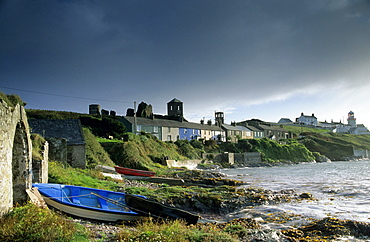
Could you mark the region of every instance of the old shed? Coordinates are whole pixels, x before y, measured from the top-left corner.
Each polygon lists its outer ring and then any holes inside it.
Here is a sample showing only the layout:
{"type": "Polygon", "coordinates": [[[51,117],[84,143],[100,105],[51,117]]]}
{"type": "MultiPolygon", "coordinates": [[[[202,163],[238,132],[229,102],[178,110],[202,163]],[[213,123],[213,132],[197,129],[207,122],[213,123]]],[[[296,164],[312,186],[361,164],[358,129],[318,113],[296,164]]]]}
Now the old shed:
{"type": "Polygon", "coordinates": [[[44,137],[49,143],[49,160],[56,160],[69,163],[72,167],[81,168],[86,168],[86,154],[84,134],[83,133],[81,124],[78,119],[29,119],[28,122],[32,133],[37,133],[44,137]]]}

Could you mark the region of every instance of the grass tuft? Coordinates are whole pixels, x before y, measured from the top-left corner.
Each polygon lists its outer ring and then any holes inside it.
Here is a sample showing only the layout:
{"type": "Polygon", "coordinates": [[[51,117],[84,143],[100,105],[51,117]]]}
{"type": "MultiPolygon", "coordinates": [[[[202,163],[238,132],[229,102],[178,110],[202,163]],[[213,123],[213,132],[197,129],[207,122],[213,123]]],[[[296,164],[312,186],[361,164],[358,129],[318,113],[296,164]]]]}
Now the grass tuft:
{"type": "Polygon", "coordinates": [[[84,229],[66,218],[66,217],[59,215],[52,211],[47,209],[42,209],[30,203],[21,207],[17,207],[11,212],[0,218],[0,241],[39,241],[43,242],[52,241],[62,242],[67,241],[74,241],[78,238],[79,241],[87,241],[87,236],[84,229]]]}
{"type": "Polygon", "coordinates": [[[153,219],[149,218],[146,220],[142,221],[137,224],[134,230],[127,228],[122,229],[118,235],[119,241],[128,242],[134,241],[137,242],[152,242],[156,241],[169,242],[202,242],[234,242],[239,241],[236,236],[223,231],[214,230],[205,228],[198,228],[194,226],[187,226],[185,222],[180,220],[168,221],[164,223],[156,221],[153,219]]]}

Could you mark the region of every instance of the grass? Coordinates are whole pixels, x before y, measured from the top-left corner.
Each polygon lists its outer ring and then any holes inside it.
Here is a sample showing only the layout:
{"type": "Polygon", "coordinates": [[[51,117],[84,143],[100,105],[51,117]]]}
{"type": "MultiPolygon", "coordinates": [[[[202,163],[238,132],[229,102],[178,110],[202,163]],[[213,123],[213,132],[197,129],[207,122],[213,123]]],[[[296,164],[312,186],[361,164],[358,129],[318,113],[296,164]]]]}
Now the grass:
{"type": "Polygon", "coordinates": [[[207,228],[208,227],[201,228],[194,226],[187,226],[184,221],[178,220],[173,221],[169,221],[165,223],[159,222],[149,218],[149,219],[140,222],[136,225],[134,230],[130,229],[122,229],[118,236],[118,239],[123,242],[155,242],[159,241],[166,242],[197,242],[195,241],[204,242],[235,242],[239,241],[236,235],[220,230],[215,230],[207,228]]]}
{"type": "Polygon", "coordinates": [[[285,125],[282,127],[286,130],[291,132],[296,137],[297,137],[302,133],[306,132],[321,133],[326,133],[331,132],[331,131],[327,129],[323,129],[311,128],[303,126],[295,126],[285,125]]]}
{"type": "Polygon", "coordinates": [[[370,150],[370,135],[363,135],[343,134],[329,133],[325,134],[313,133],[303,133],[304,137],[298,141],[303,144],[312,152],[318,152],[321,154],[326,156],[333,161],[338,160],[343,160],[348,157],[353,157],[353,148],[361,150],[370,150]]]}
{"type": "Polygon", "coordinates": [[[261,152],[263,161],[275,162],[278,161],[306,162],[310,162],[316,159],[310,150],[302,144],[298,143],[297,141],[292,139],[286,140],[286,144],[281,144],[275,141],[265,138],[260,139],[244,140],[238,144],[238,149],[242,151],[249,149],[248,151],[257,152],[261,152]]]}
{"type": "Polygon", "coordinates": [[[43,148],[45,141],[45,139],[41,136],[37,134],[31,134],[32,146],[33,146],[32,151],[32,159],[35,160],[43,160],[43,148]]]}
{"type": "Polygon", "coordinates": [[[117,190],[120,181],[107,177],[103,176],[98,170],[90,169],[84,169],[86,170],[70,167],[69,165],[63,164],[60,162],[49,162],[49,183],[57,183],[70,185],[83,186],[93,188],[109,190],[117,190]]]}
{"type": "Polygon", "coordinates": [[[0,93],[0,100],[3,100],[6,104],[7,102],[7,105],[11,107],[15,107],[18,103],[20,106],[24,106],[25,104],[22,100],[18,95],[7,95],[1,92],[0,93]]]}
{"type": "Polygon", "coordinates": [[[187,158],[179,154],[179,150],[177,146],[173,143],[169,143],[158,140],[157,138],[149,134],[145,134],[137,135],[127,134],[125,142],[117,142],[110,145],[105,146],[110,156],[114,163],[120,166],[137,169],[147,170],[158,171],[165,169],[166,168],[159,163],[166,155],[170,159],[179,160],[183,160],[187,158]]]}
{"type": "Polygon", "coordinates": [[[88,234],[84,228],[74,223],[65,217],[52,211],[53,210],[43,209],[38,207],[30,203],[21,207],[17,207],[11,212],[0,218],[0,241],[31,241],[50,242],[54,241],[58,242],[71,241],[88,241],[88,234]]]}
{"type": "Polygon", "coordinates": [[[114,163],[109,156],[109,155],[100,144],[98,141],[96,136],[91,132],[89,128],[83,128],[84,138],[85,136],[86,148],[86,167],[89,168],[94,168],[98,165],[104,165],[113,167],[114,163]]]}

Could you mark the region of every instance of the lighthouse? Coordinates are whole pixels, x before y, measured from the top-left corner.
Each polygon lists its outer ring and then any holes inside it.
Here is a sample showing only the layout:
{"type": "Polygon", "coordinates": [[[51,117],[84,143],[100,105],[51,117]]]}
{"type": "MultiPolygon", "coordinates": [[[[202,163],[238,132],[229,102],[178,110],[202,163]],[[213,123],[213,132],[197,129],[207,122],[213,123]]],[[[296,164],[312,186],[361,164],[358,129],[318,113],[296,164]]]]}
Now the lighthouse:
{"type": "Polygon", "coordinates": [[[347,117],[348,125],[350,125],[352,127],[357,127],[356,120],[356,118],[354,116],[354,112],[350,111],[348,114],[348,119],[347,117]]]}

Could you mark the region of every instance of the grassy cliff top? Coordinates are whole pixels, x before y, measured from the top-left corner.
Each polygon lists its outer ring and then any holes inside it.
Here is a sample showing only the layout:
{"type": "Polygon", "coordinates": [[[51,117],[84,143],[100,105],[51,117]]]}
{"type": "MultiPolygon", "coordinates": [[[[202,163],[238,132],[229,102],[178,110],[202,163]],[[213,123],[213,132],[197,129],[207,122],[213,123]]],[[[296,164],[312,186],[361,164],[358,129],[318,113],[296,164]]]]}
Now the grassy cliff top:
{"type": "Polygon", "coordinates": [[[8,104],[7,105],[11,107],[15,107],[18,104],[22,106],[24,106],[26,105],[18,95],[7,95],[1,92],[0,93],[0,100],[4,100],[3,101],[8,104]]]}

